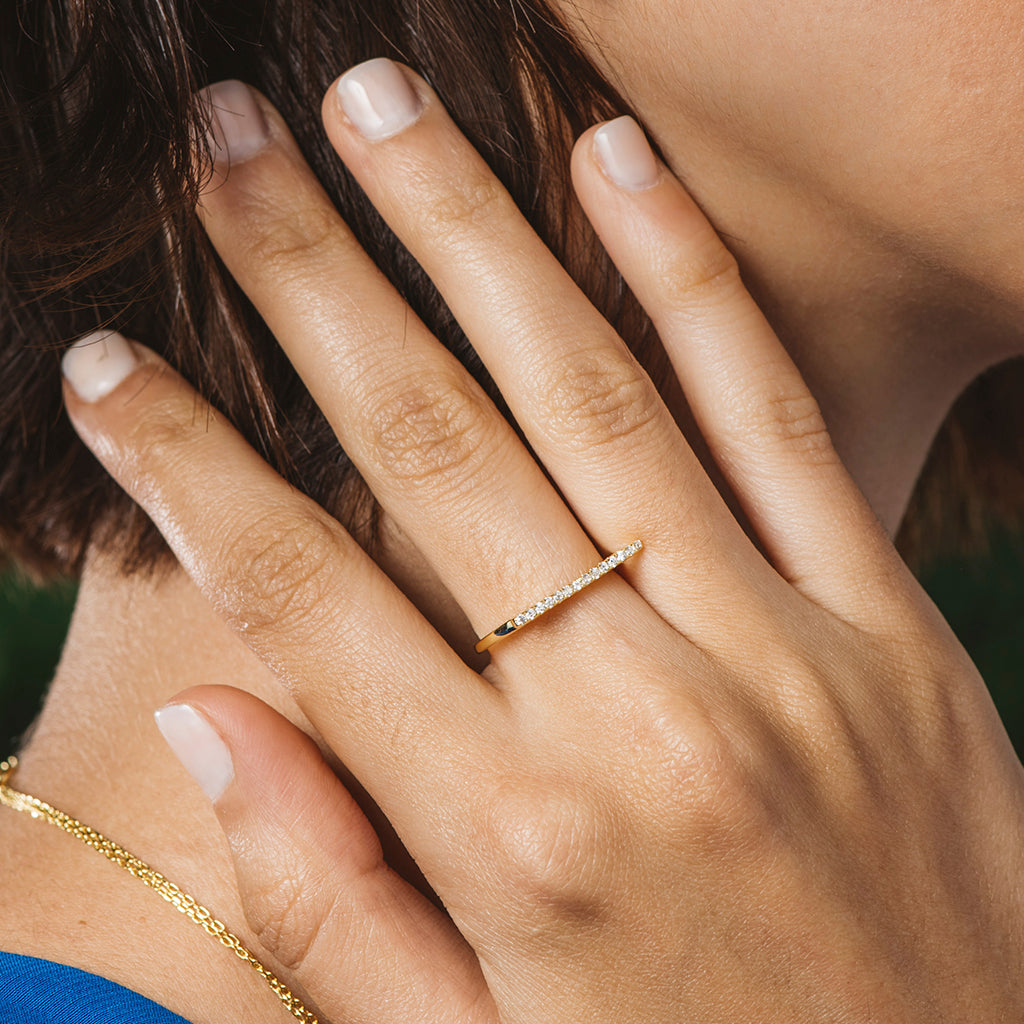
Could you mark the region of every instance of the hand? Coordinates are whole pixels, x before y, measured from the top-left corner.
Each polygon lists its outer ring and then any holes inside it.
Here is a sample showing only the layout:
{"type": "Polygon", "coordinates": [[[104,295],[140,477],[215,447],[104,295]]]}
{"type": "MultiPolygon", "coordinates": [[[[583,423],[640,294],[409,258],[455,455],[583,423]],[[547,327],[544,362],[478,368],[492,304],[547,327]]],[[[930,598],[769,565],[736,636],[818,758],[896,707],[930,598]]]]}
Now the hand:
{"type": "Polygon", "coordinates": [[[229,139],[236,157],[226,182],[204,195],[201,214],[220,255],[266,319],[386,511],[419,548],[480,635],[600,561],[600,555],[642,537],[642,553],[495,648],[483,676],[469,669],[333,519],[274,475],[225,422],[194,417],[196,394],[149,351],[133,347],[141,365],[118,386],[93,387],[97,354],[82,346],[66,362],[68,409],[81,436],[152,517],[197,585],[294,695],[310,720],[377,801],[445,904],[451,921],[384,865],[375,834],[311,742],[246,694],[207,687],[184,695],[230,748],[236,774],[216,804],[234,850],[249,917],[278,961],[335,1021],[430,1022],[1015,1021],[1024,1016],[1024,792],[1021,770],[971,662],[903,565],[834,452],[812,396],[742,285],[734,262],[692,201],[622,120],[585,134],[574,152],[574,183],[587,216],[656,325],[702,433],[758,539],[755,547],[713,487],[646,374],[533,233],[421,79],[374,62],[346,78],[347,114],[332,88],[322,110],[330,141],[400,238],[431,275],[495,379],[536,455],[531,455],[460,365],[439,346],[363,254],[316,184],[278,115],[261,99],[268,134],[229,139]]]}

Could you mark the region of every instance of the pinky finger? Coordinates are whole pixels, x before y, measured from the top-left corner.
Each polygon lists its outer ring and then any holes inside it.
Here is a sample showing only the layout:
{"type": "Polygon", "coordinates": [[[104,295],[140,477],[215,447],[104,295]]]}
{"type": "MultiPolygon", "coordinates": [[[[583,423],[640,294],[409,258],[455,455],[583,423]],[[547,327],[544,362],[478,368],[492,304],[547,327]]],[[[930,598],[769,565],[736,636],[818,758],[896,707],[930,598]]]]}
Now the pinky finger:
{"type": "Polygon", "coordinates": [[[309,1002],[333,1024],[494,1024],[497,1018],[474,953],[444,914],[386,865],[375,830],[308,737],[278,713],[251,695],[224,686],[189,689],[156,713],[159,728],[175,754],[211,800],[232,852],[241,899],[250,926],[271,959],[268,964],[286,983],[307,993],[309,1002]]]}
{"type": "Polygon", "coordinates": [[[582,203],[611,257],[652,319],[676,371],[699,428],[776,570],[810,599],[836,613],[856,618],[858,594],[868,593],[879,578],[890,579],[899,561],[874,513],[836,454],[817,404],[803,378],[740,279],[736,262],[686,190],[653,156],[637,124],[627,117],[594,128],[581,138],[573,157],[574,182],[582,203]]]}

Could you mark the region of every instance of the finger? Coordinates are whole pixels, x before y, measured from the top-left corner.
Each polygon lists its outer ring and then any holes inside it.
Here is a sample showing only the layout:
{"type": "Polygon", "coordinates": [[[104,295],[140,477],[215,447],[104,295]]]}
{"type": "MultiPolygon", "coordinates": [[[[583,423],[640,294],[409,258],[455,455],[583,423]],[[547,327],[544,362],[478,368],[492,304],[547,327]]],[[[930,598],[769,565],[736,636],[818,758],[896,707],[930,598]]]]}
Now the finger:
{"type": "Polygon", "coordinates": [[[410,1020],[437,1024],[493,1024],[497,1019],[476,958],[448,918],[387,866],[373,828],[307,736],[257,698],[229,687],[200,687],[185,691],[157,713],[157,723],[170,746],[210,799],[229,842],[246,917],[253,932],[275,961],[271,966],[289,986],[299,986],[314,996],[318,1011],[337,1024],[407,1024],[410,1020]]]}
{"type": "Polygon", "coordinates": [[[324,122],[333,145],[385,219],[431,277],[500,388],[525,435],[586,529],[602,547],[615,549],[623,538],[641,537],[646,544],[646,557],[627,567],[627,575],[651,605],[686,634],[721,627],[715,594],[735,595],[737,578],[750,587],[766,569],[703,471],[647,374],[536,234],[484,162],[458,130],[430,88],[420,78],[388,61],[375,60],[351,70],[329,91],[323,105],[324,122]],[[380,129],[378,108],[390,114],[403,102],[416,111],[413,122],[380,129]]]}
{"type": "MultiPolygon", "coordinates": [[[[220,255],[275,334],[362,475],[388,513],[425,556],[480,636],[600,561],[600,555],[510,427],[466,370],[437,342],[359,246],[306,165],[276,111],[236,82],[226,96],[220,86],[212,102],[248,110],[248,124],[265,124],[261,147],[240,161],[238,140],[231,144],[230,170],[203,196],[200,216],[220,255]]],[[[611,580],[604,589],[620,588],[620,601],[631,595],[621,580],[611,580]]],[[[221,122],[230,124],[231,109],[221,109],[221,122]]],[[[617,538],[616,550],[636,538],[617,538]]]]}
{"type": "Polygon", "coordinates": [[[289,687],[302,709],[387,814],[415,855],[417,836],[429,841],[416,810],[435,815],[439,794],[455,793],[470,785],[468,764],[504,732],[505,705],[495,692],[468,669],[339,525],[310,500],[283,482],[224,420],[206,407],[193,390],[153,353],[114,334],[85,338],[64,357],[65,399],[73,425],[106,468],[151,517],[192,579],[227,621],[289,687]]]}
{"type": "Polygon", "coordinates": [[[627,117],[593,129],[581,138],[574,153],[573,172],[578,196],[605,246],[655,324],[675,368],[702,433],[776,569],[812,599],[827,606],[848,608],[851,597],[872,592],[869,583],[900,565],[875,516],[838,457],[816,403],[799,372],[742,283],[735,260],[683,187],[654,157],[637,124],[627,117]]]}

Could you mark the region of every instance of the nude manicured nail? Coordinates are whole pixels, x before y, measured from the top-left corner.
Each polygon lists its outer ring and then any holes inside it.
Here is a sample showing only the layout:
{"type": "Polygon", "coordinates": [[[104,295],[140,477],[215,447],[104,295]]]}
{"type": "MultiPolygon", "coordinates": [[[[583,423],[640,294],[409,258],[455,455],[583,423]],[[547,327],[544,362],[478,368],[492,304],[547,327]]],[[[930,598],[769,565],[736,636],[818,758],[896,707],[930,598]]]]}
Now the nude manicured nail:
{"type": "Polygon", "coordinates": [[[138,367],[139,361],[129,342],[121,334],[111,331],[96,331],[77,340],[67,351],[62,360],[62,373],[80,399],[91,403],[100,400],[111,392],[138,367]]]}
{"type": "Polygon", "coordinates": [[[595,131],[593,141],[595,154],[605,174],[616,185],[629,191],[640,191],[651,187],[658,182],[659,171],[658,164],[642,130],[633,118],[624,115],[603,125],[595,131]]]}
{"type": "Polygon", "coordinates": [[[252,90],[242,82],[235,80],[226,80],[207,87],[200,94],[209,105],[212,116],[208,139],[214,159],[218,162],[240,163],[250,158],[263,149],[270,138],[268,124],[252,90]]]}
{"type": "Polygon", "coordinates": [[[360,133],[369,140],[376,141],[388,138],[402,131],[417,120],[423,109],[421,101],[406,76],[398,66],[386,58],[377,58],[356,66],[339,79],[336,90],[344,112],[360,133]]]}
{"type": "Polygon", "coordinates": [[[156,724],[174,754],[212,802],[218,800],[234,777],[233,763],[227,746],[209,723],[188,704],[170,704],[155,712],[156,724]]]}

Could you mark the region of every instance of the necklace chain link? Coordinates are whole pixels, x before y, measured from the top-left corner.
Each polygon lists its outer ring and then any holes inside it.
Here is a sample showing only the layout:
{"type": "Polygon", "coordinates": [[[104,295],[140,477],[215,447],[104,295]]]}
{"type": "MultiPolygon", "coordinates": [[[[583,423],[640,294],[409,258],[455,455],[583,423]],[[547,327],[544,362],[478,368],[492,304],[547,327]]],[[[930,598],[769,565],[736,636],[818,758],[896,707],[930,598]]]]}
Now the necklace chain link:
{"type": "Polygon", "coordinates": [[[155,869],[94,829],[51,805],[31,795],[12,789],[9,784],[19,761],[12,756],[0,763],[0,803],[57,827],[73,836],[140,880],[221,944],[229,949],[263,978],[285,1007],[301,1024],[319,1024],[318,1018],[220,921],[206,908],[155,869]]]}

